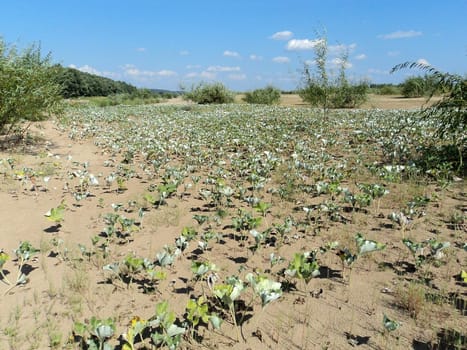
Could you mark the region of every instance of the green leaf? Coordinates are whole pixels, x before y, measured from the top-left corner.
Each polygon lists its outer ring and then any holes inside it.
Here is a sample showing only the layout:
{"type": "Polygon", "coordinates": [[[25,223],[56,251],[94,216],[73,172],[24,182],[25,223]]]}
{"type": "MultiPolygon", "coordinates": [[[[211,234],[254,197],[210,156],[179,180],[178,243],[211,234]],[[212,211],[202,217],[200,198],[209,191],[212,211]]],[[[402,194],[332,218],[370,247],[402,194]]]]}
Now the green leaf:
{"type": "Polygon", "coordinates": [[[171,337],[176,337],[174,336],[180,335],[185,333],[186,329],[182,327],[180,327],[174,324],[172,324],[167,330],[167,334],[171,337]]]}
{"type": "Polygon", "coordinates": [[[384,313],[383,318],[383,326],[384,326],[386,330],[390,331],[390,332],[395,330],[399,328],[400,327],[400,323],[394,320],[389,319],[384,313]]]}
{"type": "Polygon", "coordinates": [[[211,314],[211,317],[210,315],[209,320],[212,325],[215,329],[219,330],[222,323],[222,319],[220,318],[215,314],[211,314]]]}
{"type": "Polygon", "coordinates": [[[64,219],[64,212],[66,207],[63,201],[62,201],[60,205],[55,208],[51,208],[48,212],[44,214],[47,218],[49,220],[55,223],[61,223],[64,219]]]}
{"type": "Polygon", "coordinates": [[[374,241],[365,239],[360,233],[357,233],[356,237],[355,235],[355,240],[359,251],[358,252],[360,255],[371,252],[375,251],[382,250],[386,247],[386,245],[379,242],[374,241]]]}
{"type": "Polygon", "coordinates": [[[463,282],[467,283],[467,272],[463,270],[462,270],[460,274],[460,276],[463,281],[463,282]]]}

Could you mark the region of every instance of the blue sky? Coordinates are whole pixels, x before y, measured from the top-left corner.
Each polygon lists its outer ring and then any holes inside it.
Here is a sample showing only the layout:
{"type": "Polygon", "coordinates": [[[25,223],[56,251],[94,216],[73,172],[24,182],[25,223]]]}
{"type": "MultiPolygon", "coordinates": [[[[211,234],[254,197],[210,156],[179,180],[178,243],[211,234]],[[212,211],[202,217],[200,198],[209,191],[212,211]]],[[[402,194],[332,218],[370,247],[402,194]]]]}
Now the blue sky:
{"type": "Polygon", "coordinates": [[[39,41],[44,53],[50,52],[55,62],[143,87],[178,90],[180,85],[189,86],[200,81],[219,81],[236,91],[250,90],[271,84],[284,90],[293,90],[298,86],[304,62],[313,63],[313,45],[317,38],[316,31],[326,30],[329,47],[328,68],[334,70],[342,51],[349,50],[348,76],[354,80],[366,79],[373,83],[400,82],[408,75],[419,74],[415,71],[406,71],[390,75],[389,71],[395,65],[408,60],[426,62],[441,70],[462,74],[467,73],[467,0],[275,0],[200,0],[196,1],[160,0],[14,0],[2,2],[0,14],[0,34],[5,42],[23,47],[39,41]]]}

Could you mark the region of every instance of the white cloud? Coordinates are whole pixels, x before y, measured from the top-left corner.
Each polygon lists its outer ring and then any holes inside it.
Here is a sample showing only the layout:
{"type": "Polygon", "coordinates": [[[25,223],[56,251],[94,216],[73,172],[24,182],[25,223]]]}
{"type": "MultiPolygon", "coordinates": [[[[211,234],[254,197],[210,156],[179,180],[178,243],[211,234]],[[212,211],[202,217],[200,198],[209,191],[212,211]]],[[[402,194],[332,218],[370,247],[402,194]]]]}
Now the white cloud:
{"type": "Polygon", "coordinates": [[[232,67],[226,66],[211,66],[207,68],[208,73],[209,72],[227,72],[240,71],[240,67],[236,66],[232,67]]]}
{"type": "Polygon", "coordinates": [[[427,59],[421,58],[416,61],[416,62],[421,65],[425,65],[427,66],[431,64],[426,60],[427,59]]]}
{"type": "Polygon", "coordinates": [[[239,53],[238,52],[226,50],[226,51],[223,52],[223,56],[230,57],[240,57],[239,53]]]}
{"type": "Polygon", "coordinates": [[[136,51],[141,52],[146,52],[146,48],[142,47],[140,47],[136,49],[136,51]]]}
{"type": "Polygon", "coordinates": [[[279,57],[274,57],[272,60],[273,62],[278,63],[289,63],[290,61],[291,60],[287,57],[281,56],[277,56],[279,57]]]}
{"type": "Polygon", "coordinates": [[[232,80],[245,80],[247,78],[246,74],[242,74],[244,73],[240,74],[232,74],[228,75],[228,78],[232,80]]]}
{"type": "Polygon", "coordinates": [[[372,68],[368,69],[368,71],[369,74],[383,75],[387,75],[391,74],[388,72],[390,71],[377,69],[372,68]]]}
{"type": "Polygon", "coordinates": [[[348,69],[352,67],[352,65],[349,61],[345,62],[340,58],[335,58],[331,60],[331,64],[335,66],[340,67],[341,67],[343,63],[346,69],[348,69]]]}
{"type": "Polygon", "coordinates": [[[88,65],[83,65],[85,66],[77,67],[75,66],[74,68],[79,70],[79,71],[96,75],[100,75],[101,77],[102,73],[101,72],[93,67],[88,65]]]}
{"type": "Polygon", "coordinates": [[[340,55],[347,52],[353,52],[357,46],[355,43],[351,43],[353,44],[345,45],[346,44],[332,45],[328,46],[328,51],[330,55],[340,55]]]}
{"type": "Polygon", "coordinates": [[[201,65],[188,65],[184,68],[189,69],[197,69],[201,68],[201,65]]]}
{"type": "Polygon", "coordinates": [[[255,61],[260,61],[264,59],[262,58],[264,57],[260,56],[254,54],[252,54],[249,56],[250,60],[255,61]]]}
{"type": "Polygon", "coordinates": [[[292,32],[287,30],[288,31],[282,31],[274,33],[271,37],[270,35],[270,39],[277,40],[286,40],[290,39],[293,35],[293,33],[292,32]]]}
{"type": "Polygon", "coordinates": [[[360,55],[356,55],[355,58],[357,60],[363,60],[367,58],[368,57],[364,54],[358,54],[360,55]]]}
{"type": "Polygon", "coordinates": [[[124,66],[124,74],[133,78],[145,79],[149,78],[166,77],[176,76],[177,74],[176,72],[169,70],[152,71],[150,70],[141,70],[130,64],[128,64],[124,66]]]}
{"type": "Polygon", "coordinates": [[[391,39],[395,39],[410,38],[419,36],[423,35],[421,31],[416,31],[412,30],[406,31],[399,30],[388,34],[379,35],[378,38],[387,39],[385,40],[391,39]]]}
{"type": "Polygon", "coordinates": [[[311,40],[309,39],[291,39],[287,44],[286,49],[290,51],[301,50],[309,50],[313,49],[316,45],[320,44],[323,41],[320,39],[311,40]]]}
{"type": "Polygon", "coordinates": [[[201,71],[203,72],[193,72],[186,74],[185,78],[198,78],[210,80],[215,80],[217,75],[216,74],[216,73],[205,71],[201,71]]]}

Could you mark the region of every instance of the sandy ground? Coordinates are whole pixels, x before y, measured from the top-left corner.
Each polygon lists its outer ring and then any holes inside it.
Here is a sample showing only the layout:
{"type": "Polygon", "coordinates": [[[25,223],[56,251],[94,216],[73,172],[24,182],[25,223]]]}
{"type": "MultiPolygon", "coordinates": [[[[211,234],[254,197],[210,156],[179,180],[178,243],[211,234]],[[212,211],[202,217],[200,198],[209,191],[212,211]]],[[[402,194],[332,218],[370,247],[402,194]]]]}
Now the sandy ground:
{"type": "MultiPolygon", "coordinates": [[[[17,248],[20,241],[28,241],[41,250],[27,265],[29,283],[12,289],[0,281],[0,349],[62,349],[71,334],[73,322],[86,320],[95,315],[101,318],[115,317],[120,334],[133,316],[149,317],[154,314],[154,304],[167,298],[178,315],[183,315],[187,298],[207,289],[205,285],[191,283],[190,264],[196,254],[193,248],[170,269],[167,280],[161,281],[157,292],[144,294],[137,285],[126,286],[118,281],[106,283],[107,277],[100,267],[110,259],[83,259],[78,244],[91,248],[91,239],[104,229],[103,216],[112,211],[111,204],[140,201],[149,181],[134,177],[126,184],[127,190],[118,193],[115,188],[96,187],[90,196],[78,203],[72,200],[71,188],[77,184],[72,172],[82,170],[86,161],[89,174],[102,175],[101,180],[110,173],[104,165],[109,156],[94,145],[92,139],[78,142],[69,139],[67,132],[52,121],[36,124],[32,129],[35,139],[29,144],[0,151],[0,180],[0,248],[14,258],[13,249],[17,248]],[[47,220],[44,213],[60,204],[63,199],[68,204],[60,227],[47,220]],[[41,176],[27,178],[24,168],[35,169],[41,176]],[[13,169],[6,163],[7,158],[15,161],[13,169]]],[[[326,278],[312,280],[304,291],[285,293],[280,303],[272,304],[262,311],[260,305],[254,304],[255,317],[245,322],[242,327],[246,342],[235,342],[235,330],[231,323],[225,322],[221,332],[205,332],[204,347],[215,349],[346,349],[356,347],[363,349],[422,349],[435,338],[440,324],[466,331],[467,321],[453,307],[431,304],[416,321],[395,306],[395,292],[405,286],[403,266],[393,268],[402,270],[397,277],[389,264],[400,258],[411,260],[404,248],[383,251],[377,258],[364,259],[352,272],[351,283],[343,283],[344,272],[340,260],[331,258],[322,262],[326,278]],[[394,314],[404,325],[395,336],[381,333],[382,313],[394,314]],[[389,262],[386,267],[378,266],[381,261],[389,262]]],[[[158,212],[147,212],[144,223],[131,242],[114,246],[111,255],[114,262],[136,251],[139,256],[151,257],[165,245],[172,243],[184,227],[196,225],[192,218],[194,213],[202,214],[203,202],[193,189],[185,198],[171,198],[158,212]]],[[[238,242],[228,240],[210,253],[210,260],[220,262],[221,274],[225,276],[236,272],[242,266],[251,269],[268,266],[266,252],[253,254],[238,246],[238,242]]],[[[354,223],[329,229],[329,236],[350,235],[362,229],[384,235],[394,235],[384,218],[392,209],[388,204],[381,207],[382,217],[378,213],[369,219],[356,213],[354,223]]],[[[434,272],[442,281],[437,287],[442,291],[459,291],[465,296],[465,287],[459,287],[451,277],[465,261],[465,257],[450,257],[449,264],[434,272]]],[[[450,190],[439,194],[441,201],[438,208],[430,206],[429,211],[447,213],[457,208],[465,208],[465,187],[458,185],[450,190]]],[[[416,108],[423,104],[423,99],[402,99],[395,97],[372,96],[366,107],[379,108],[416,108]]],[[[465,243],[466,231],[443,229],[438,237],[465,243]]],[[[409,234],[413,237],[422,237],[434,224],[429,221],[421,221],[409,234]]],[[[8,259],[3,268],[6,277],[11,280],[16,279],[17,263],[8,259]]],[[[301,247],[293,243],[280,248],[280,255],[289,257],[301,247]]],[[[278,211],[267,215],[269,221],[278,220],[289,208],[278,203],[278,211]]],[[[286,105],[301,105],[296,96],[284,96],[282,103],[286,105]]],[[[184,348],[198,349],[201,345],[184,341],[184,348]]],[[[130,209],[125,216],[138,217],[130,209]]],[[[394,248],[401,237],[393,237],[394,248]]],[[[182,103],[178,98],[167,103],[182,103]]],[[[425,188],[426,194],[434,189],[425,188]]]]}

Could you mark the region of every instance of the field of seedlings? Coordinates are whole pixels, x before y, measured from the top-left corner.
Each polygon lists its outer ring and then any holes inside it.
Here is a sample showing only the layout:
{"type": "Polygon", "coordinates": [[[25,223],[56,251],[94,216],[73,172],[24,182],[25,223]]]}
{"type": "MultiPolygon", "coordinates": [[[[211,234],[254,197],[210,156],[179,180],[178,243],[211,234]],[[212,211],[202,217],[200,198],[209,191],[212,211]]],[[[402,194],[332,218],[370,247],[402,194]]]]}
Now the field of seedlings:
{"type": "Polygon", "coordinates": [[[0,324],[0,348],[13,350],[46,349],[132,350],[151,349],[463,349],[467,347],[467,195],[464,179],[456,167],[461,152],[439,143],[432,136],[437,125],[421,120],[414,110],[348,110],[326,111],[302,107],[240,105],[202,106],[189,104],[101,107],[73,106],[60,119],[34,124],[22,144],[0,149],[0,324]]]}

